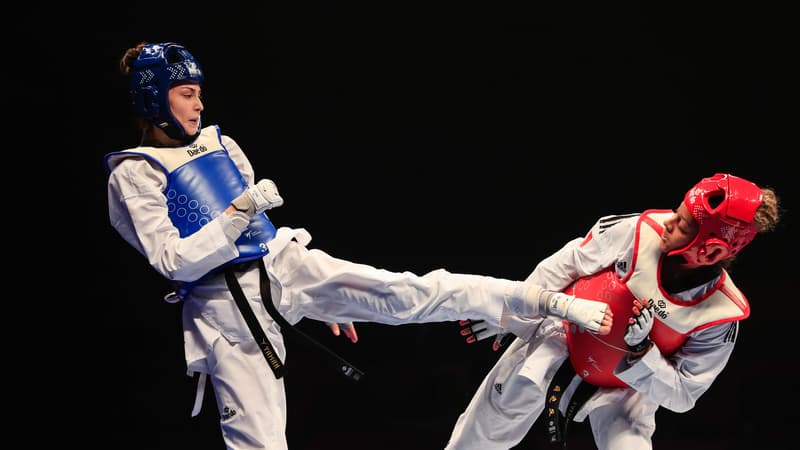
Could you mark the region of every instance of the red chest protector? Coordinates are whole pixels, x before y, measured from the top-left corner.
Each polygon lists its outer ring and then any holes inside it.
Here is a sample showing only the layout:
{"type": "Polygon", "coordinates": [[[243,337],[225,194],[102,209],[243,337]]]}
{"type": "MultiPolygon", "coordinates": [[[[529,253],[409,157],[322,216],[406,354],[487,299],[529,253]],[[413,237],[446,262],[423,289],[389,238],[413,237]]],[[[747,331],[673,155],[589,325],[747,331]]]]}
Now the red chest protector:
{"type": "Polygon", "coordinates": [[[649,211],[642,214],[637,225],[631,268],[624,279],[618,278],[613,266],[600,272],[577,280],[563,291],[577,297],[601,301],[609,305],[614,315],[614,322],[611,332],[606,337],[590,333],[564,320],[570,361],[577,374],[593,385],[611,387],[628,387],[625,383],[614,375],[614,370],[627,351],[627,346],[623,340],[634,299],[653,299],[656,318],[650,337],[662,354],[668,356],[675,352],[686,340],[689,334],[717,324],[743,319],[749,316],[749,304],[724,271],[716,284],[701,297],[690,302],[671,297],[662,288],[660,276],[661,262],[664,256],[659,247],[663,221],[673,213],[669,211],[649,211]]]}

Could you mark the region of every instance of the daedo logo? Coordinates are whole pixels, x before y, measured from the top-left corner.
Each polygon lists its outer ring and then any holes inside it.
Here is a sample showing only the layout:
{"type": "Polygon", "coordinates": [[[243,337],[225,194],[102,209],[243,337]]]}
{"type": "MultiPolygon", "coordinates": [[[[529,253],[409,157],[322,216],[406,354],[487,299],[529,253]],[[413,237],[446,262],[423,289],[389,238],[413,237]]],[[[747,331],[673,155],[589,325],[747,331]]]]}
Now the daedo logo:
{"type": "Polygon", "coordinates": [[[655,313],[659,318],[663,320],[667,318],[669,314],[669,311],[667,311],[667,303],[663,298],[653,302],[653,308],[655,313]]]}
{"type": "Polygon", "coordinates": [[[206,146],[202,145],[192,144],[187,150],[187,154],[191,157],[192,157],[205,152],[208,150],[206,146]]]}

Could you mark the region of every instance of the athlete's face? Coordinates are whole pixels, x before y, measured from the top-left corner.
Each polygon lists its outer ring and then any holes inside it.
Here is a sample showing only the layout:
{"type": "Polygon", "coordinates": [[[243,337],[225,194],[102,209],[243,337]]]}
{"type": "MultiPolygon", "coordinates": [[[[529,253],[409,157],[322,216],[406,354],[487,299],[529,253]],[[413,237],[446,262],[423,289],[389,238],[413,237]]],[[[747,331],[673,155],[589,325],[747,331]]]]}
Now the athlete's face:
{"type": "Polygon", "coordinates": [[[169,91],[169,102],[172,114],[177,121],[183,128],[186,135],[191,136],[195,135],[199,130],[201,113],[204,108],[201,99],[201,86],[195,83],[186,83],[173,86],[169,91]]]}
{"type": "Polygon", "coordinates": [[[664,252],[669,252],[673,250],[682,248],[690,243],[698,232],[698,226],[685,204],[682,202],[674,214],[664,221],[664,230],[661,239],[660,249],[664,252]]]}

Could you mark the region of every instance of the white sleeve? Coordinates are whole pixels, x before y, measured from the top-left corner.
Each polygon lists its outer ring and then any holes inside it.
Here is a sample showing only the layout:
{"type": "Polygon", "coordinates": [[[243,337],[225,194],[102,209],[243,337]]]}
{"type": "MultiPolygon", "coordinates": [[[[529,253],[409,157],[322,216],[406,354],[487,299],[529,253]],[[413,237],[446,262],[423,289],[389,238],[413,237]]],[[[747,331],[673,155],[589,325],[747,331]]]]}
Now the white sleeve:
{"type": "Polygon", "coordinates": [[[143,158],[129,157],[120,162],[109,175],[108,188],[109,215],[111,224],[125,240],[147,258],[148,262],[166,279],[180,281],[194,281],[215,268],[238,256],[238,248],[233,244],[241,232],[236,229],[226,214],[221,214],[192,235],[182,238],[168,216],[167,204],[163,191],[167,181],[164,172],[143,158]]]}
{"type": "Polygon", "coordinates": [[[698,398],[707,391],[726,365],[732,353],[738,331],[738,322],[717,325],[692,334],[676,353],[668,357],[663,356],[655,345],[642,357],[629,365],[624,357],[615,370],[615,375],[635,390],[644,394],[663,407],[678,413],[687,411],[693,408],[698,398]]]}
{"type": "Polygon", "coordinates": [[[599,272],[631,254],[633,245],[638,214],[620,216],[616,215],[602,217],[594,224],[588,234],[583,238],[577,238],[570,241],[560,249],[540,262],[526,280],[547,289],[560,291],[568,286],[576,279],[599,272]]]}
{"type": "MultiPolygon", "coordinates": [[[[631,258],[638,213],[621,216],[604,216],[597,221],[585,237],[572,239],[556,252],[539,262],[526,281],[552,291],[561,291],[578,278],[598,272],[614,264],[621,258],[631,258]]],[[[504,318],[505,329],[526,341],[531,336],[542,319],[511,316],[504,318]]]]}

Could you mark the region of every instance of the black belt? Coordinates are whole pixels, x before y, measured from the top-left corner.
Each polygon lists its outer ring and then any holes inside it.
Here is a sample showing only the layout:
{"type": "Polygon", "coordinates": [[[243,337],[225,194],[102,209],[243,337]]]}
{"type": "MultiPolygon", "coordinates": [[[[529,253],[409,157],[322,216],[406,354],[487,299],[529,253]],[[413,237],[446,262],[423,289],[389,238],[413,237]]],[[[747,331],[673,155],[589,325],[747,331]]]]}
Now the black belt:
{"type": "Polygon", "coordinates": [[[565,415],[560,412],[559,405],[564,392],[576,374],[568,356],[561,365],[549,386],[547,391],[545,412],[547,416],[547,430],[550,437],[550,443],[566,448],[568,426],[573,420],[576,413],[597,390],[599,386],[593,386],[582,379],[569,401],[565,415]]]}
{"type": "MultiPolygon", "coordinates": [[[[251,262],[229,266],[225,271],[225,279],[238,307],[269,366],[272,370],[276,378],[281,378],[286,372],[286,368],[258,322],[239,284],[235,274],[250,267],[251,262]]],[[[261,297],[262,303],[269,314],[279,325],[282,331],[291,330],[313,344],[335,360],[338,364],[338,371],[350,380],[359,381],[364,373],[332,351],[320,343],[293,326],[278,312],[272,300],[269,280],[263,260],[258,258],[261,297]]]]}

